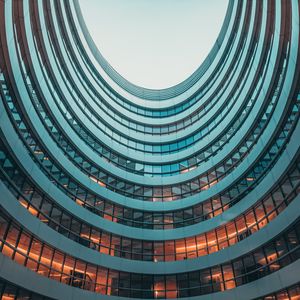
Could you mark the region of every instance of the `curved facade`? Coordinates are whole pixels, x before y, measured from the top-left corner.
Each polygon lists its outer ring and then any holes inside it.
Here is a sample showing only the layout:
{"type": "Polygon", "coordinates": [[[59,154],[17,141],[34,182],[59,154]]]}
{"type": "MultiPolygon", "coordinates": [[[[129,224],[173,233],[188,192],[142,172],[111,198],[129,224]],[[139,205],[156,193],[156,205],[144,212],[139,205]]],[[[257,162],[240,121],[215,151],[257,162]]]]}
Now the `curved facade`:
{"type": "Polygon", "coordinates": [[[98,51],[87,31],[77,0],[0,0],[0,295],[5,299],[167,299],[171,298],[206,299],[300,299],[300,128],[299,115],[300,105],[299,0],[230,1],[222,29],[211,52],[197,71],[179,85],[163,90],[149,90],[134,85],[118,74],[98,51]]]}

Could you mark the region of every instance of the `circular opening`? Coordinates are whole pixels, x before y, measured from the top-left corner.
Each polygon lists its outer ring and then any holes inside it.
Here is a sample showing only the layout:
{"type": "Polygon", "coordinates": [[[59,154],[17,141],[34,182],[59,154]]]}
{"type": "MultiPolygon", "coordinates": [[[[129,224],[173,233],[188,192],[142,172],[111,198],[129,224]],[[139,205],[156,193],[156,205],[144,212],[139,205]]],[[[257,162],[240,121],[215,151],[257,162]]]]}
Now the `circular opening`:
{"type": "Polygon", "coordinates": [[[121,75],[133,84],[150,89],[163,89],[176,85],[190,76],[200,65],[208,54],[217,38],[222,26],[228,5],[228,0],[132,0],[79,0],[83,16],[87,27],[98,49],[112,67],[121,75]]]}

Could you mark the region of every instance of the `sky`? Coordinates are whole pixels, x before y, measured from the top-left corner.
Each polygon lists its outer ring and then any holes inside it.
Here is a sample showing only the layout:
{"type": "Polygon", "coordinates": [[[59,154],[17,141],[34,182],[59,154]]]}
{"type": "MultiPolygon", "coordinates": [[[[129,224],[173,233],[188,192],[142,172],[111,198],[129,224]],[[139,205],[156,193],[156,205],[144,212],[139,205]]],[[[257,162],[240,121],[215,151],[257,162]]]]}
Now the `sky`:
{"type": "Polygon", "coordinates": [[[169,87],[177,84],[184,80],[199,67],[211,49],[221,29],[228,4],[228,0],[79,0],[84,18],[91,35],[101,53],[117,72],[134,84],[147,88],[160,89],[169,87]]]}

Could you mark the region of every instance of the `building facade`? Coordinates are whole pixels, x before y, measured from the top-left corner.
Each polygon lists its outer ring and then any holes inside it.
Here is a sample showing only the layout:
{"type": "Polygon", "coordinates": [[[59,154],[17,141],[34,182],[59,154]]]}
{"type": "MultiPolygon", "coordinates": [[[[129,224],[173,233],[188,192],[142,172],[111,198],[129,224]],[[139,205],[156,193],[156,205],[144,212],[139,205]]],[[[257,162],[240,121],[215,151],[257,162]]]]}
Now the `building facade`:
{"type": "Polygon", "coordinates": [[[0,283],[0,295],[5,299],[168,299],[173,298],[196,299],[300,299],[300,112],[299,0],[230,0],[223,26],[214,46],[204,62],[190,77],[176,86],[162,90],[152,90],[135,86],[116,72],[99,52],[88,32],[77,0],[0,0],[0,283]]]}

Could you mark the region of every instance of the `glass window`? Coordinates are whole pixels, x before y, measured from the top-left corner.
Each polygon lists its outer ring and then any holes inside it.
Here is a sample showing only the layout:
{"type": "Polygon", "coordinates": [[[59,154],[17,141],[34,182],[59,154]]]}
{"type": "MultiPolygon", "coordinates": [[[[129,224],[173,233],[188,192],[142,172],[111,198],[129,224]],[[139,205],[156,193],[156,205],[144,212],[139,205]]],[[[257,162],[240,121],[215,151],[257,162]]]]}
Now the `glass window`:
{"type": "Polygon", "coordinates": [[[31,237],[25,233],[22,233],[20,236],[20,238],[18,244],[18,251],[19,251],[25,254],[26,256],[29,249],[29,245],[31,240],[31,237]]]}
{"type": "Polygon", "coordinates": [[[265,215],[264,209],[262,205],[261,204],[255,207],[255,211],[256,219],[260,222],[258,223],[259,227],[260,228],[264,227],[266,224],[266,220],[263,220],[263,219],[265,215]]]}
{"type": "Polygon", "coordinates": [[[191,238],[187,238],[186,241],[187,257],[189,259],[198,257],[197,256],[197,248],[196,241],[195,237],[189,237],[191,238]]]}
{"type": "Polygon", "coordinates": [[[229,245],[232,245],[236,243],[237,241],[237,232],[236,227],[234,222],[230,222],[228,223],[227,223],[226,227],[229,243],[229,245]]]}
{"type": "Polygon", "coordinates": [[[210,293],[212,292],[211,277],[210,270],[206,269],[207,270],[201,270],[200,273],[201,291],[202,290],[204,294],[210,293]]]}
{"type": "Polygon", "coordinates": [[[167,261],[171,261],[175,260],[175,252],[174,241],[166,241],[164,242],[165,248],[165,260],[167,261]]]}
{"type": "Polygon", "coordinates": [[[182,238],[182,240],[175,240],[176,254],[176,258],[177,260],[181,260],[186,259],[186,251],[185,242],[182,238]]]}
{"type": "Polygon", "coordinates": [[[213,267],[211,270],[211,274],[213,289],[214,292],[223,291],[224,289],[223,278],[222,274],[223,275],[220,267],[213,267]]]}
{"type": "Polygon", "coordinates": [[[217,239],[215,231],[211,231],[206,234],[207,238],[208,252],[211,253],[218,251],[217,239]]]}
{"type": "Polygon", "coordinates": [[[174,275],[168,275],[170,276],[166,276],[166,298],[175,298],[177,297],[177,293],[176,276],[174,275]]]}
{"type": "Polygon", "coordinates": [[[198,256],[202,256],[207,254],[208,253],[207,246],[206,237],[203,233],[203,235],[196,236],[197,244],[198,256]]]}
{"type": "Polygon", "coordinates": [[[233,278],[234,278],[233,269],[232,271],[232,266],[229,264],[227,264],[222,266],[223,272],[223,274],[225,286],[226,289],[230,289],[235,288],[235,282],[233,278]]]}
{"type": "Polygon", "coordinates": [[[245,215],[246,223],[247,227],[250,232],[253,233],[257,231],[258,229],[257,224],[256,226],[256,221],[255,217],[254,212],[255,211],[251,210],[245,215]]]}
{"type": "Polygon", "coordinates": [[[10,226],[6,237],[6,242],[12,246],[15,247],[16,245],[19,234],[19,230],[18,228],[14,226],[10,226]]]}
{"type": "Polygon", "coordinates": [[[218,240],[219,248],[220,249],[222,249],[228,246],[227,236],[225,227],[221,227],[216,230],[218,240]]]}

